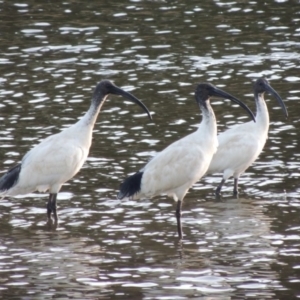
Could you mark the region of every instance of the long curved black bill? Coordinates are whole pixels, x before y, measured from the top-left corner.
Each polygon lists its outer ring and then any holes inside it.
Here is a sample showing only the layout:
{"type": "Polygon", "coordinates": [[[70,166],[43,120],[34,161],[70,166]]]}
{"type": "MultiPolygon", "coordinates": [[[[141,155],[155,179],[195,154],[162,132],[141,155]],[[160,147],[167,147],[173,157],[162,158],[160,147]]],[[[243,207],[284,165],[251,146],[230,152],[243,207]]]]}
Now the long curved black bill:
{"type": "Polygon", "coordinates": [[[275,97],[283,111],[286,117],[288,117],[288,113],[285,105],[282,99],[279,95],[269,84],[265,84],[265,87],[266,91],[275,97]]]}
{"type": "Polygon", "coordinates": [[[240,106],[245,110],[246,110],[249,115],[254,122],[256,122],[255,117],[251,110],[248,107],[248,106],[238,99],[226,92],[222,90],[215,87],[214,88],[212,92],[215,96],[218,96],[223,98],[228,99],[236,103],[240,106]]]}
{"type": "Polygon", "coordinates": [[[126,98],[132,102],[138,105],[147,113],[148,117],[152,120],[152,117],[148,109],[141,101],[131,94],[130,93],[123,90],[122,89],[115,86],[113,86],[110,92],[112,94],[120,95],[126,98]]]}

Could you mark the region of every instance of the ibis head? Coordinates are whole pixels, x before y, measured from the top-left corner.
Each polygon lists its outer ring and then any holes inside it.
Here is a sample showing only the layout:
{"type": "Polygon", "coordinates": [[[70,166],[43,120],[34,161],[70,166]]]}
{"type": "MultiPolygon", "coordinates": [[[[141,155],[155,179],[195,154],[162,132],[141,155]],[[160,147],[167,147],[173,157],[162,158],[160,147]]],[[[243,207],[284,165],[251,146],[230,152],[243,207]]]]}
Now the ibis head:
{"type": "Polygon", "coordinates": [[[206,101],[207,101],[213,96],[228,99],[236,103],[244,109],[245,109],[255,123],[255,117],[251,110],[243,102],[226,92],[218,88],[211,84],[207,83],[201,83],[199,84],[198,84],[195,92],[195,96],[197,103],[201,106],[206,107],[206,101]]]}
{"type": "Polygon", "coordinates": [[[255,99],[257,99],[258,95],[263,94],[266,92],[274,96],[274,97],[278,102],[284,113],[287,118],[288,115],[287,110],[284,103],[282,99],[276,91],[272,88],[267,79],[263,78],[259,78],[254,84],[254,91],[255,99]]]}
{"type": "Polygon", "coordinates": [[[102,102],[106,97],[107,95],[112,94],[119,95],[140,106],[146,112],[150,119],[152,119],[152,117],[149,111],[145,105],[138,99],[136,97],[113,84],[111,81],[107,80],[101,80],[103,81],[99,82],[94,91],[92,101],[98,103],[102,102]]]}

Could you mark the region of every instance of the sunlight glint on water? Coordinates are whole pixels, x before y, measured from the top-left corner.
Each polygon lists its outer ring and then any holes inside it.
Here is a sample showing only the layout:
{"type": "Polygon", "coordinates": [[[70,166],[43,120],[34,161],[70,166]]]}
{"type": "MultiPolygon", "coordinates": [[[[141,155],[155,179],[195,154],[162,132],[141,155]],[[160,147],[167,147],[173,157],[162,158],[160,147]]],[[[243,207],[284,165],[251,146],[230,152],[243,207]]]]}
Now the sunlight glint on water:
{"type": "MultiPolygon", "coordinates": [[[[98,119],[89,158],[81,171],[63,187],[58,197],[60,224],[56,227],[47,225],[45,205],[49,195],[36,193],[0,200],[0,294],[3,299],[93,299],[97,298],[130,299],[244,298],[255,299],[288,299],[299,297],[299,193],[298,114],[299,86],[299,19],[297,7],[287,1],[259,2],[219,2],[202,3],[193,0],[182,2],[117,1],[102,3],[90,1],[84,5],[78,2],[50,3],[27,2],[0,1],[0,15],[2,34],[0,49],[0,149],[2,174],[20,161],[25,153],[43,139],[76,122],[88,108],[94,86],[103,78],[108,78],[140,98],[151,110],[155,122],[150,122],[139,109],[118,97],[109,97],[98,119]],[[287,121],[272,97],[266,97],[271,121],[268,141],[263,152],[255,163],[240,179],[241,196],[239,200],[231,198],[232,180],[226,183],[222,201],[215,201],[213,191],[222,178],[216,175],[203,178],[187,194],[183,207],[184,242],[178,243],[176,235],[175,204],[164,196],[142,201],[118,201],[116,195],[120,182],[128,175],[139,169],[156,153],[174,141],[195,130],[201,118],[193,96],[195,83],[208,81],[240,98],[253,109],[252,81],[261,76],[266,76],[285,101],[289,114],[287,121]]],[[[212,102],[220,132],[233,124],[250,121],[247,115],[227,101],[212,102]]]]}

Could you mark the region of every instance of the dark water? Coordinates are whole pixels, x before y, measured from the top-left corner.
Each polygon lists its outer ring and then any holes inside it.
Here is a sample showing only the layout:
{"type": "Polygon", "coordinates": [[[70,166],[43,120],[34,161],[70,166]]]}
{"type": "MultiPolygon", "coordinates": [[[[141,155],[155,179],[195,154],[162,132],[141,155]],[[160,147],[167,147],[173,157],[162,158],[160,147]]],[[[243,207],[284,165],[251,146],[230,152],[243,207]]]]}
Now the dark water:
{"type": "MultiPolygon", "coordinates": [[[[300,10],[299,1],[285,0],[249,1],[67,1],[60,3],[53,1],[8,1],[0,1],[0,159],[3,172],[18,162],[30,148],[44,138],[74,123],[88,108],[93,87],[103,78],[108,78],[140,98],[153,113],[154,122],[150,122],[139,108],[113,96],[106,102],[95,127],[93,144],[88,161],[78,175],[64,185],[58,197],[60,223],[57,228],[47,226],[45,211],[46,194],[32,194],[20,197],[3,199],[0,204],[0,294],[3,299],[275,299],[294,299],[300,296],[300,263],[299,178],[300,155],[298,143],[299,127],[299,94],[300,10]],[[186,196],[183,208],[184,241],[179,244],[176,235],[175,206],[171,199],[164,197],[141,201],[118,201],[116,197],[119,184],[128,174],[140,168],[154,154],[172,142],[194,130],[201,118],[193,98],[194,86],[199,81],[211,82],[242,99],[253,109],[252,81],[261,76],[266,76],[285,101],[289,114],[287,121],[274,99],[267,100],[271,120],[269,138],[263,152],[255,163],[240,179],[241,196],[238,200],[231,197],[232,181],[226,184],[223,201],[215,201],[213,190],[220,181],[220,176],[205,177],[194,186],[186,196]]],[[[248,118],[241,109],[230,105],[228,101],[213,101],[220,130],[248,118]]]]}

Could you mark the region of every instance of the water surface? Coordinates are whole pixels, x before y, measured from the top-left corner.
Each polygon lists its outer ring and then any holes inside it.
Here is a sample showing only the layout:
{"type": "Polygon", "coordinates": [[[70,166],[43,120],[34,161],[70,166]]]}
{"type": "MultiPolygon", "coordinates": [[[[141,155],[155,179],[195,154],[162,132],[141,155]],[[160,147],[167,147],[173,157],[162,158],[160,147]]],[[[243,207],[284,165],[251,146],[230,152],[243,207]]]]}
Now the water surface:
{"type": "MultiPolygon", "coordinates": [[[[198,1],[114,1],[108,2],[90,1],[83,3],[78,1],[37,3],[31,0],[19,1],[0,1],[1,38],[0,51],[0,145],[1,173],[21,160],[24,154],[41,140],[76,122],[88,108],[93,88],[102,78],[108,78],[143,101],[153,113],[154,122],[149,121],[141,109],[113,95],[105,103],[95,127],[93,143],[88,160],[81,171],[63,187],[58,197],[60,223],[58,227],[46,225],[45,205],[48,194],[33,194],[0,200],[0,293],[3,299],[261,299],[294,299],[299,297],[299,178],[298,117],[299,85],[299,10],[297,1],[213,1],[203,4],[198,1]],[[187,194],[183,208],[184,241],[179,243],[176,234],[175,206],[171,199],[159,197],[152,200],[126,201],[115,200],[119,185],[124,178],[144,165],[154,154],[181,137],[195,130],[201,119],[193,96],[195,84],[201,81],[208,81],[240,98],[254,110],[252,82],[261,76],[266,76],[285,101],[289,114],[287,121],[274,98],[267,97],[271,123],[269,137],[263,152],[255,163],[240,179],[240,199],[232,198],[232,180],[225,185],[222,201],[216,201],[212,193],[222,178],[216,175],[203,178],[187,194]]],[[[220,132],[233,124],[249,121],[243,110],[223,100],[214,100],[212,104],[217,117],[220,132]]]]}

